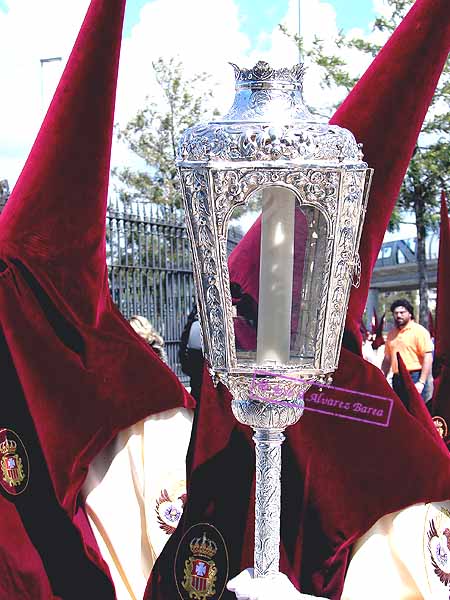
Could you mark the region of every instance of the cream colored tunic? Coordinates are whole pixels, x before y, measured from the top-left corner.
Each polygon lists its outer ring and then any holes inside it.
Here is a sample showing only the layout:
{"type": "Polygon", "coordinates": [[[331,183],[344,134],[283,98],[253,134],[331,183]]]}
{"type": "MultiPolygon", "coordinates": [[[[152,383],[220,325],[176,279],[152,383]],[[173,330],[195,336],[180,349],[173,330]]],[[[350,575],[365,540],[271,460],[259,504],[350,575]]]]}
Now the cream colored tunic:
{"type": "MultiPolygon", "coordinates": [[[[149,418],[120,433],[111,445],[102,452],[91,465],[83,490],[87,513],[102,554],[110,569],[118,600],[142,600],[149,575],[154,563],[181,517],[186,487],[185,478],[185,460],[192,424],[192,411],[185,409],[174,409],[149,418]]],[[[384,516],[356,543],[346,576],[342,600],[447,600],[450,596],[450,501],[414,505],[404,510],[384,516]]]]}
{"type": "Polygon", "coordinates": [[[428,504],[418,504],[401,511],[384,516],[356,543],[346,577],[342,600],[448,600],[450,589],[450,501],[428,504]]]}
{"type": "Polygon", "coordinates": [[[90,467],[88,476],[83,488],[86,510],[101,552],[110,569],[115,586],[118,600],[142,600],[149,575],[155,561],[178,523],[182,513],[186,492],[185,469],[185,459],[192,426],[193,411],[186,409],[173,409],[153,416],[120,433],[111,445],[99,454],[90,467]]]}

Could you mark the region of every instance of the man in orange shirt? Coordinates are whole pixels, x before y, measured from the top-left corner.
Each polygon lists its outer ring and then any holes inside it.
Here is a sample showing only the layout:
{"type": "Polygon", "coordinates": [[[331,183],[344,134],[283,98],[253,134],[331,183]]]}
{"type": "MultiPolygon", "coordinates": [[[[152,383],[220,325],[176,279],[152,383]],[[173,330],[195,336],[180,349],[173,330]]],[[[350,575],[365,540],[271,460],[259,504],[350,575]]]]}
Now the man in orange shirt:
{"type": "Polygon", "coordinates": [[[391,311],[394,317],[395,327],[389,331],[386,342],[385,355],[381,368],[386,377],[391,368],[393,372],[393,389],[403,401],[405,396],[398,373],[397,353],[399,353],[414,382],[417,389],[425,400],[427,391],[427,379],[431,371],[432,363],[432,344],[429,332],[422,326],[414,321],[414,314],[412,305],[405,299],[400,299],[391,304],[391,311]]]}

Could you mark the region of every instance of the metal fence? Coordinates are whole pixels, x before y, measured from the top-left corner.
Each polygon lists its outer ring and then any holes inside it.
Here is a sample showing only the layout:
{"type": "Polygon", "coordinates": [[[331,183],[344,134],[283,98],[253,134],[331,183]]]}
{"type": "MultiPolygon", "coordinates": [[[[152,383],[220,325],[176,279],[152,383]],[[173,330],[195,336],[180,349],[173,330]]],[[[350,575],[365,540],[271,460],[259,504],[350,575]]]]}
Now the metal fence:
{"type": "MultiPolygon", "coordinates": [[[[181,371],[178,359],[178,347],[182,331],[195,301],[195,293],[191,261],[191,253],[185,224],[184,211],[164,205],[155,205],[139,202],[125,205],[118,200],[110,200],[106,218],[106,227],[107,261],[111,294],[114,301],[126,319],[134,315],[141,315],[147,318],[164,339],[169,365],[184,383],[188,378],[181,371]]],[[[238,242],[241,236],[238,231],[230,230],[228,244],[229,253],[238,242]]],[[[0,212],[7,199],[9,193],[4,193],[0,199],[0,212]]]]}
{"type": "MultiPolygon", "coordinates": [[[[169,365],[183,382],[187,382],[187,378],[181,371],[178,359],[178,347],[182,331],[195,301],[195,292],[191,262],[191,252],[185,224],[184,211],[163,205],[151,205],[147,203],[135,203],[131,205],[124,205],[117,201],[110,201],[107,213],[107,257],[111,294],[119,309],[126,318],[136,315],[144,315],[164,338],[169,365]]],[[[230,229],[228,239],[228,252],[232,250],[242,236],[238,230],[230,229]]]]}
{"type": "Polygon", "coordinates": [[[195,295],[189,245],[185,224],[183,211],[162,205],[151,205],[147,203],[134,203],[130,205],[125,205],[113,200],[108,207],[106,224],[107,236],[107,257],[111,294],[119,309],[126,318],[136,315],[144,315],[164,338],[169,365],[184,381],[186,379],[179,367],[177,355],[180,336],[188,315],[195,301],[195,295]]]}

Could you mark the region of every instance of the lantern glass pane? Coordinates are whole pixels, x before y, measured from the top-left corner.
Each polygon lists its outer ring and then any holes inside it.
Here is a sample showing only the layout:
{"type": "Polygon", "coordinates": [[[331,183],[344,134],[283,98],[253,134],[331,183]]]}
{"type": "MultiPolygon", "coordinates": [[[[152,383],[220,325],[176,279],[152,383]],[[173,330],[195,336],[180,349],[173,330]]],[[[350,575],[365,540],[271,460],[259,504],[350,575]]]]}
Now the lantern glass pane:
{"type": "Polygon", "coordinates": [[[232,251],[229,259],[231,293],[233,304],[233,320],[237,361],[241,364],[273,365],[290,364],[315,367],[318,361],[320,336],[319,323],[323,315],[326,298],[328,233],[327,222],[323,214],[316,208],[309,205],[302,205],[294,193],[286,187],[270,186],[252,194],[245,209],[238,207],[234,212],[228,232],[228,248],[231,239],[241,237],[238,264],[232,251]]]}
{"type": "Polygon", "coordinates": [[[294,268],[294,281],[290,354],[291,361],[303,365],[318,368],[319,363],[329,280],[331,262],[327,221],[323,213],[318,209],[312,206],[304,205],[302,210],[305,218],[304,224],[297,228],[296,241],[296,252],[303,252],[303,256],[299,256],[298,261],[303,260],[303,269],[294,268]]]}
{"type": "Polygon", "coordinates": [[[233,320],[236,353],[238,362],[256,363],[257,333],[258,322],[259,258],[261,205],[262,193],[257,191],[253,193],[247,201],[245,206],[237,206],[234,210],[229,223],[227,244],[229,253],[230,288],[232,300],[233,320]],[[238,250],[234,252],[237,244],[239,244],[238,250]]]}

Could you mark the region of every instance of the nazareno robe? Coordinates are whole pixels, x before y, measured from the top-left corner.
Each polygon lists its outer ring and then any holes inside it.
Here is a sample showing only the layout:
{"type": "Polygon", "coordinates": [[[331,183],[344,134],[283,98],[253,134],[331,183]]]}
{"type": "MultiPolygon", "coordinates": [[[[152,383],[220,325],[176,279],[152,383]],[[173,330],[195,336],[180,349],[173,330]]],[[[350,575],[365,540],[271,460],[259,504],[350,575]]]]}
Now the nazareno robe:
{"type": "MultiPolygon", "coordinates": [[[[348,128],[363,145],[364,157],[374,173],[360,249],[362,278],[359,289],[352,289],[339,365],[333,379],[334,386],[366,394],[387,397],[393,405],[389,427],[381,427],[306,411],[298,424],[288,428],[282,449],[283,471],[282,475],[281,570],[303,591],[338,600],[341,596],[353,545],[382,517],[418,503],[450,499],[450,465],[446,448],[436,434],[433,423],[413,394],[409,406],[404,406],[386,382],[380,370],[361,359],[360,325],[373,268],[384,234],[425,115],[450,48],[450,14],[446,0],[418,0],[331,120],[335,124],[348,128]]],[[[177,597],[174,565],[192,526],[205,521],[219,530],[224,540],[230,577],[253,563],[254,506],[254,453],[250,430],[236,423],[230,409],[230,394],[220,385],[214,389],[205,371],[201,402],[194,426],[195,434],[190,447],[188,479],[188,499],[181,523],[157,561],[148,586],[146,598],[156,600],[177,597]]],[[[259,272],[258,251],[260,236],[258,223],[234,250],[229,260],[230,280],[257,302],[255,274],[259,272]]],[[[222,598],[233,598],[228,591],[222,598]]],[[[220,570],[227,568],[223,559],[220,570]]]]}
{"type": "Polygon", "coordinates": [[[194,407],[194,403],[176,377],[127,323],[110,299],[106,266],[105,219],[116,83],[125,0],[93,0],[46,117],[18,181],[0,217],[0,374],[1,380],[0,451],[0,598],[39,600],[81,598],[110,599],[116,597],[107,566],[99,552],[83,510],[79,492],[93,459],[119,432],[150,415],[179,407],[194,407]]]}

